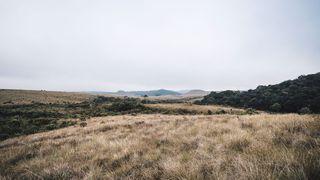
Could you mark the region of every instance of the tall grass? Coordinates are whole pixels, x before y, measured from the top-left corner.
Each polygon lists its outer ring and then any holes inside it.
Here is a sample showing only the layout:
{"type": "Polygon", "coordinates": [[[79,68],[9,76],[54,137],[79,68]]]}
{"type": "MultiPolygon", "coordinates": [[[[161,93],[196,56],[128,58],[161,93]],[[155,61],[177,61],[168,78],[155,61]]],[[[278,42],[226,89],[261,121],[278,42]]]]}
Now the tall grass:
{"type": "Polygon", "coordinates": [[[320,120],[319,116],[287,114],[283,115],[270,115],[266,114],[237,116],[238,115],[217,115],[207,116],[201,115],[191,116],[157,115],[151,115],[99,117],[88,119],[86,127],[74,126],[43,133],[9,139],[0,143],[0,179],[68,179],[72,178],[79,179],[160,179],[320,179],[320,120]]]}

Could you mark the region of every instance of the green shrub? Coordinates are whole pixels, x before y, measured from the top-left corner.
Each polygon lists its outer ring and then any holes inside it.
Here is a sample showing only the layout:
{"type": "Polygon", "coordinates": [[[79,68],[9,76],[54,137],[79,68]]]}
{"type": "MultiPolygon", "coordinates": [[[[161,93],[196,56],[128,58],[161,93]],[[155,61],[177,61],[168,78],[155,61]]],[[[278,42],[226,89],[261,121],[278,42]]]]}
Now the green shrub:
{"type": "Polygon", "coordinates": [[[52,130],[57,128],[56,124],[50,124],[46,126],[45,129],[48,130],[52,130]]]}
{"type": "Polygon", "coordinates": [[[245,113],[250,115],[255,114],[257,114],[256,110],[252,109],[253,108],[249,108],[245,110],[247,111],[245,113]]]}
{"type": "Polygon", "coordinates": [[[280,112],[282,107],[281,104],[277,103],[273,103],[275,104],[271,105],[269,109],[274,112],[280,112]]]}
{"type": "Polygon", "coordinates": [[[217,111],[216,114],[226,114],[226,111],[223,109],[221,109],[217,111]]]}

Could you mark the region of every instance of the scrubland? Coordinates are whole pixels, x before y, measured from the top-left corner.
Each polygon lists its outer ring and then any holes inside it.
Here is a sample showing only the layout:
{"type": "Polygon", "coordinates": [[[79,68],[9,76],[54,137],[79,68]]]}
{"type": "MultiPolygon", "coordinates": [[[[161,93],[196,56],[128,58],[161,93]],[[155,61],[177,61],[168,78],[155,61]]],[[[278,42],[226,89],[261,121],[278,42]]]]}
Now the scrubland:
{"type": "Polygon", "coordinates": [[[13,138],[0,142],[0,179],[152,179],[320,179],[320,115],[274,114],[263,114],[254,115],[163,115],[159,114],[143,115],[123,115],[91,118],[86,121],[87,126],[83,127],[77,125],[51,131],[13,138]]]}

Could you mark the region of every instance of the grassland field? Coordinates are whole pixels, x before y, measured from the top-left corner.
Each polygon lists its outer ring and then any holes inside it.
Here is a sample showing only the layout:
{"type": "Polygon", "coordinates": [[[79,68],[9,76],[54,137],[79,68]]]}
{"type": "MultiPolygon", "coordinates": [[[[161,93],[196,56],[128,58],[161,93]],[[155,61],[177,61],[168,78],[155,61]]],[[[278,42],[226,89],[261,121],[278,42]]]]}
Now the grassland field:
{"type": "MultiPolygon", "coordinates": [[[[24,119],[29,120],[22,122],[35,123],[47,120],[46,116],[52,115],[50,123],[57,122],[74,122],[63,126],[58,126],[52,129],[42,129],[29,133],[18,134],[0,141],[0,179],[320,179],[320,115],[316,114],[305,115],[293,114],[272,114],[265,112],[213,105],[207,106],[184,103],[152,103],[142,104],[131,99],[110,99],[95,101],[95,96],[71,93],[66,95],[48,94],[26,96],[13,93],[11,98],[1,96],[1,102],[13,101],[12,105],[2,104],[1,117],[3,121],[18,122],[24,119]],[[31,102],[42,100],[47,104],[31,102]],[[69,103],[65,103],[63,99],[68,99],[69,103]]],[[[39,126],[48,127],[47,123],[39,126]]],[[[1,128],[14,127],[9,125],[1,128]]],[[[19,128],[30,127],[26,125],[19,128]]]]}

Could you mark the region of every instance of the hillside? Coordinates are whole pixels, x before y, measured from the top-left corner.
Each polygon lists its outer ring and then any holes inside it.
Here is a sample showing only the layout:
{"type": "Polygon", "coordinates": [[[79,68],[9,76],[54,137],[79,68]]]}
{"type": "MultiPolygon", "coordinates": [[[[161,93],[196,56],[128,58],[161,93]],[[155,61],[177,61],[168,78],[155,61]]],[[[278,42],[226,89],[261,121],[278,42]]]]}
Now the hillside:
{"type": "Polygon", "coordinates": [[[232,91],[212,92],[206,96],[198,103],[203,104],[209,104],[228,105],[238,107],[255,108],[255,109],[271,111],[278,112],[295,112],[308,113],[312,112],[316,113],[320,113],[320,73],[317,73],[304,76],[300,76],[299,78],[293,80],[289,80],[276,85],[260,86],[253,90],[243,91],[232,91]]]}

